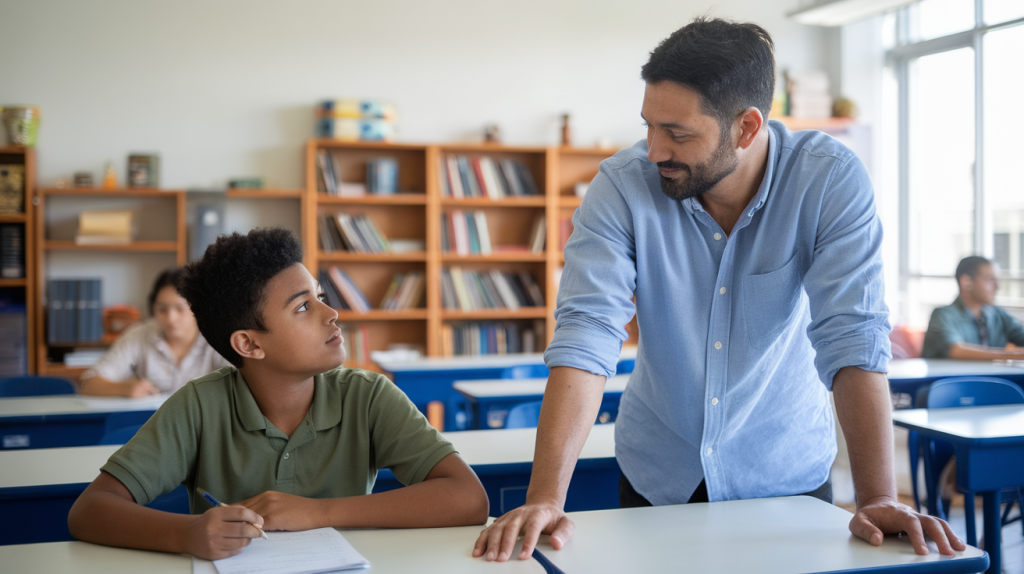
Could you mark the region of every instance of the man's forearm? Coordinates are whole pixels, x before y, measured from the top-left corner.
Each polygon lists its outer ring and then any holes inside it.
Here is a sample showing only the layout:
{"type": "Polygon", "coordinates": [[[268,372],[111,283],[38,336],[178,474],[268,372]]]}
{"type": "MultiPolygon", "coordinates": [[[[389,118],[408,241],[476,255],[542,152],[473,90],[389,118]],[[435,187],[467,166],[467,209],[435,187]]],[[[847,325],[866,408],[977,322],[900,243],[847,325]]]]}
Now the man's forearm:
{"type": "Polygon", "coordinates": [[[846,439],[857,498],[858,509],[874,497],[885,496],[896,499],[897,493],[893,464],[893,439],[890,395],[888,381],[884,374],[866,371],[855,367],[845,367],[837,373],[833,382],[833,390],[838,417],[846,439]]]}
{"type": "Polygon", "coordinates": [[[566,493],[578,457],[594,424],[603,396],[606,377],[567,367],[554,367],[551,372],[546,388],[538,426],[533,469],[527,495],[527,502],[549,501],[564,507],[566,493]]]}
{"type": "Polygon", "coordinates": [[[953,359],[968,360],[989,360],[1012,359],[1024,359],[1024,349],[1016,349],[1010,350],[994,347],[988,347],[964,343],[958,343],[949,348],[949,357],[953,359]]]}

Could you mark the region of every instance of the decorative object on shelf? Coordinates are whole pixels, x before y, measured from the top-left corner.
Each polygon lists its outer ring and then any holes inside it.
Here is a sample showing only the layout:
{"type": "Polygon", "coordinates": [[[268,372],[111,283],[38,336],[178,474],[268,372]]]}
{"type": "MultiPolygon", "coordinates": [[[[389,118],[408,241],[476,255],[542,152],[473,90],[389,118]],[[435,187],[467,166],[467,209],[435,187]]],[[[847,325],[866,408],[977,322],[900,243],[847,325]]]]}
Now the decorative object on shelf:
{"type": "Polygon", "coordinates": [[[501,140],[500,127],[496,124],[486,124],[483,129],[483,139],[484,143],[493,144],[500,144],[501,140]]]}
{"type": "Polygon", "coordinates": [[[21,164],[10,164],[6,165],[0,165],[0,213],[20,213],[24,212],[25,187],[25,166],[21,164]]]}
{"type": "Polygon", "coordinates": [[[788,89],[789,115],[801,118],[823,118],[832,116],[832,99],[829,92],[829,79],[827,73],[822,70],[812,70],[804,72],[788,74],[788,89]]]}
{"type": "Polygon", "coordinates": [[[858,114],[858,109],[855,103],[851,99],[844,97],[834,99],[832,113],[833,117],[848,118],[856,118],[858,114]]]}
{"type": "Polygon", "coordinates": [[[128,187],[139,188],[159,188],[159,156],[155,154],[132,154],[128,156],[128,177],[127,179],[128,187]]]}
{"type": "Polygon", "coordinates": [[[74,172],[73,181],[73,186],[76,188],[90,188],[94,186],[93,175],[91,172],[83,171],[74,172]]]}
{"type": "Polygon", "coordinates": [[[40,111],[38,107],[30,106],[4,106],[0,112],[7,134],[7,140],[10,145],[29,146],[35,146],[37,142],[37,134],[40,116],[40,111]]]}
{"type": "Polygon", "coordinates": [[[124,304],[118,304],[103,309],[102,318],[104,330],[102,340],[104,344],[110,344],[119,337],[122,332],[128,327],[141,319],[141,315],[137,308],[133,306],[124,304]]]}
{"type": "Polygon", "coordinates": [[[117,189],[117,175],[113,163],[108,162],[105,169],[102,185],[102,189],[117,189]]]}
{"type": "Polygon", "coordinates": [[[264,186],[264,181],[262,177],[246,177],[244,178],[233,178],[228,181],[228,189],[262,189],[264,186]]]}
{"type": "Polygon", "coordinates": [[[561,116],[561,145],[567,147],[571,146],[570,114],[564,112],[561,116]]]}
{"type": "Polygon", "coordinates": [[[132,243],[133,231],[133,212],[126,210],[116,211],[82,211],[79,215],[79,226],[75,241],[76,245],[123,245],[132,243]]]}
{"type": "Polygon", "coordinates": [[[54,187],[58,189],[63,189],[67,187],[67,182],[66,178],[60,177],[61,178],[57,178],[55,182],[54,187]]]}
{"type": "Polygon", "coordinates": [[[380,100],[338,99],[322,101],[317,108],[317,119],[316,130],[318,137],[328,138],[346,141],[389,141],[393,138],[397,117],[394,106],[389,102],[380,100]]]}
{"type": "Polygon", "coordinates": [[[377,158],[366,161],[366,189],[372,194],[393,194],[398,191],[399,179],[399,166],[397,160],[393,158],[377,158]]]}

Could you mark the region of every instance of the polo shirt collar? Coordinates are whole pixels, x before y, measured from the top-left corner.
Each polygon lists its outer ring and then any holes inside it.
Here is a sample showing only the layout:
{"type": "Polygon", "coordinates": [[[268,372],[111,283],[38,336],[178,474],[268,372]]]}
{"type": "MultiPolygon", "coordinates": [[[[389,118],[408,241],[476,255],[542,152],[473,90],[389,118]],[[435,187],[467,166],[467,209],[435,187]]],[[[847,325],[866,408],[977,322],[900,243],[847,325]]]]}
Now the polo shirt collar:
{"type": "MultiPolygon", "coordinates": [[[[323,374],[319,374],[314,377],[314,394],[309,416],[316,432],[338,426],[341,420],[342,408],[342,390],[336,385],[328,384],[323,374]]],[[[235,369],[232,381],[236,413],[244,428],[248,431],[266,430],[267,426],[266,419],[260,410],[240,370],[235,369]]]]}
{"type": "MultiPolygon", "coordinates": [[[[780,147],[778,143],[778,137],[773,129],[766,123],[764,127],[768,130],[769,145],[765,172],[757,192],[748,205],[741,220],[741,222],[753,217],[756,212],[765,204],[769,194],[779,158],[780,147]]],[[[706,212],[696,196],[683,201],[684,206],[692,214],[696,212],[706,212]]]]}

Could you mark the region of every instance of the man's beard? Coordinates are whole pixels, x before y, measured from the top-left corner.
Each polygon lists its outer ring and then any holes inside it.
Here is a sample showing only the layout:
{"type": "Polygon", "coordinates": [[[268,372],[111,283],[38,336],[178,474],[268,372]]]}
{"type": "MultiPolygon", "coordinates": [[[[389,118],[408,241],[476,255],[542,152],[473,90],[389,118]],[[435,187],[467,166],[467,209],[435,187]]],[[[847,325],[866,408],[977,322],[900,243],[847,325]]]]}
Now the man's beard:
{"type": "Polygon", "coordinates": [[[689,176],[676,179],[661,176],[660,181],[663,192],[670,198],[679,201],[699,196],[710,190],[723,179],[731,174],[737,169],[739,161],[731,147],[731,138],[726,134],[721,134],[718,146],[708,161],[691,166],[680,162],[668,161],[658,162],[658,168],[675,169],[684,169],[689,176]]]}

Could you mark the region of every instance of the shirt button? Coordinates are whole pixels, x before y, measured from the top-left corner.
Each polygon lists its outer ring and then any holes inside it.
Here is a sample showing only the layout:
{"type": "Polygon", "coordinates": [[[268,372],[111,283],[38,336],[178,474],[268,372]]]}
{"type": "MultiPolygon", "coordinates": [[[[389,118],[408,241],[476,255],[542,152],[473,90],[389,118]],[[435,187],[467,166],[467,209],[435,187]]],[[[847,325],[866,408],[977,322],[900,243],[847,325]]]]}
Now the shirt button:
{"type": "Polygon", "coordinates": [[[714,343],[714,347],[716,350],[720,350],[722,347],[722,343],[720,342],[716,342],[714,343]]]}
{"type": "Polygon", "coordinates": [[[721,234],[716,232],[713,236],[716,241],[720,240],[722,237],[722,235],[721,234]]]}
{"type": "Polygon", "coordinates": [[[283,455],[283,459],[288,459],[290,455],[290,453],[286,453],[283,455]]]}
{"type": "Polygon", "coordinates": [[[706,453],[707,455],[711,455],[713,452],[713,450],[710,446],[708,449],[707,447],[706,453]]]}
{"type": "Polygon", "coordinates": [[[712,405],[717,405],[719,401],[718,400],[717,398],[713,398],[711,401],[712,405]]]}
{"type": "Polygon", "coordinates": [[[726,292],[727,291],[725,287],[721,287],[719,291],[720,293],[724,295],[726,292]]]}

